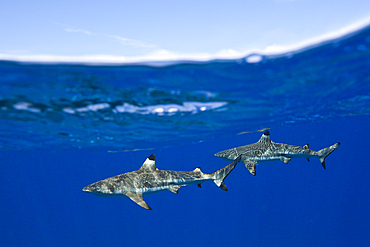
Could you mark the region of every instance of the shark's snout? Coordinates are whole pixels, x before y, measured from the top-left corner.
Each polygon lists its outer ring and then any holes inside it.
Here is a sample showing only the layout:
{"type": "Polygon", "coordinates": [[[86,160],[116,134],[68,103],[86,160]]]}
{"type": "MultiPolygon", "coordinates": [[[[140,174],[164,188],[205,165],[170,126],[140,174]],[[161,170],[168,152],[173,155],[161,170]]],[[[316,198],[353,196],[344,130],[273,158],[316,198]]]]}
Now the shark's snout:
{"type": "Polygon", "coordinates": [[[88,188],[88,186],[87,186],[83,188],[82,187],[82,191],[86,192],[90,192],[88,188]]]}
{"type": "Polygon", "coordinates": [[[233,152],[228,152],[223,151],[219,152],[213,155],[215,155],[215,156],[220,158],[226,161],[235,160],[238,156],[237,154],[233,152]]]}
{"type": "Polygon", "coordinates": [[[219,153],[213,154],[217,157],[221,157],[223,156],[219,153]]]}
{"type": "Polygon", "coordinates": [[[217,156],[216,157],[224,158],[229,155],[223,151],[222,151],[220,152],[219,152],[213,155],[217,156]]]}
{"type": "Polygon", "coordinates": [[[86,186],[83,188],[82,189],[83,192],[90,193],[96,192],[96,188],[91,187],[91,185],[87,185],[89,186],[86,186]]]}

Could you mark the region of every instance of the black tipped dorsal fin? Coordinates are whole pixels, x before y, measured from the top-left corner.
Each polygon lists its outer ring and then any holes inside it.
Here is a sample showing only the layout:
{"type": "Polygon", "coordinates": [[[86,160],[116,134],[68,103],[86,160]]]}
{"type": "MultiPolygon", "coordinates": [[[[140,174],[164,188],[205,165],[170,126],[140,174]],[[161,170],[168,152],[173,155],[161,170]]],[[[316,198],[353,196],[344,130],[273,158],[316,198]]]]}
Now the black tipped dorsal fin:
{"type": "Polygon", "coordinates": [[[198,167],[194,169],[193,172],[201,172],[201,168],[199,167],[198,167]]]}
{"type": "Polygon", "coordinates": [[[259,142],[271,142],[270,135],[269,131],[267,130],[266,130],[259,140],[259,142]]]}
{"type": "Polygon", "coordinates": [[[151,154],[144,162],[142,166],[141,166],[139,170],[152,171],[157,170],[156,166],[155,165],[155,155],[153,154],[151,154]]]}
{"type": "Polygon", "coordinates": [[[303,146],[303,149],[309,149],[309,144],[305,144],[307,145],[303,146]]]}

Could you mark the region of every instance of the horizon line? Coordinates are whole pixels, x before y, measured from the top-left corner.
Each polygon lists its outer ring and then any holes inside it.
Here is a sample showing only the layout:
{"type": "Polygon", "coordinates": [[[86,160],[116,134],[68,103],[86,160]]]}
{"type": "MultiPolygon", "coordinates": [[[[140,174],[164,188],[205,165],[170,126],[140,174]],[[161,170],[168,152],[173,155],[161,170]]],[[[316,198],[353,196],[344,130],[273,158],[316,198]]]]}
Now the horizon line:
{"type": "Polygon", "coordinates": [[[365,29],[370,27],[370,15],[369,17],[348,25],[338,30],[329,32],[292,45],[271,45],[263,49],[250,49],[246,51],[238,51],[231,49],[224,49],[214,54],[204,53],[183,54],[169,51],[164,49],[159,49],[146,55],[140,56],[126,56],[104,55],[87,55],[77,56],[55,55],[37,54],[39,55],[20,55],[0,53],[0,61],[19,62],[29,63],[72,64],[97,65],[120,65],[141,64],[155,66],[164,66],[182,63],[199,63],[219,60],[223,61],[244,59],[248,63],[257,63],[261,61],[264,56],[282,56],[295,54],[324,44],[350,37],[365,29]]]}

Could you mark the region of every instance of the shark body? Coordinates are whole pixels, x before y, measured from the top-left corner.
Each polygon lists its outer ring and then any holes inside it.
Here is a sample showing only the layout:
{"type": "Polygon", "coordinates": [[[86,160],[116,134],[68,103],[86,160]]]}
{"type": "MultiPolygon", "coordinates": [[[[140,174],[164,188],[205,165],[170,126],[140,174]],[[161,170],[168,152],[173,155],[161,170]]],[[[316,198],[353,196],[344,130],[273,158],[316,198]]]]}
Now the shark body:
{"type": "Polygon", "coordinates": [[[305,158],[309,161],[309,157],[318,157],[324,169],[326,169],[325,160],[326,157],[339,147],[340,141],[328,147],[321,150],[317,151],[310,150],[308,144],[302,147],[293,145],[276,143],[271,140],[269,131],[265,131],[259,141],[255,143],[226,150],[216,153],[215,156],[222,158],[226,160],[233,160],[237,157],[241,155],[241,159],[245,164],[246,167],[252,175],[256,175],[256,164],[259,163],[280,160],[287,164],[292,158],[305,158]]]}
{"type": "Polygon", "coordinates": [[[150,210],[152,209],[143,199],[142,195],[149,194],[167,190],[177,194],[180,187],[196,184],[199,188],[204,181],[213,181],[217,186],[226,191],[228,190],[224,182],[224,180],[240,161],[240,157],[237,157],[233,162],[221,169],[211,174],[204,174],[199,167],[191,171],[182,171],[160,170],[155,166],[155,155],[151,154],[145,161],[139,170],[126,173],[105,179],[94,183],[87,186],[82,189],[84,192],[91,193],[98,196],[126,196],[143,208],[150,210]]]}

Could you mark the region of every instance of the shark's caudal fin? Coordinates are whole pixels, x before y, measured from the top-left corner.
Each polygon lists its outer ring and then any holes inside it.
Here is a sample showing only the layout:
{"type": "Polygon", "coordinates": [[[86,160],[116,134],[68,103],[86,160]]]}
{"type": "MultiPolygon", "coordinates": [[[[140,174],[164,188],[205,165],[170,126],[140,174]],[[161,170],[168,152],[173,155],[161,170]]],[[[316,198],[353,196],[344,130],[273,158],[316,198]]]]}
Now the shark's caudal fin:
{"type": "Polygon", "coordinates": [[[241,155],[239,155],[233,162],[223,168],[222,168],[211,174],[211,175],[214,179],[214,183],[223,190],[225,191],[229,191],[228,190],[224,182],[224,180],[235,167],[238,162],[240,162],[241,158],[241,155]]]}
{"type": "Polygon", "coordinates": [[[341,142],[338,142],[333,145],[329,147],[322,149],[317,152],[318,156],[319,159],[324,169],[326,169],[325,158],[329,155],[336,149],[339,147],[340,143],[341,142]]]}

